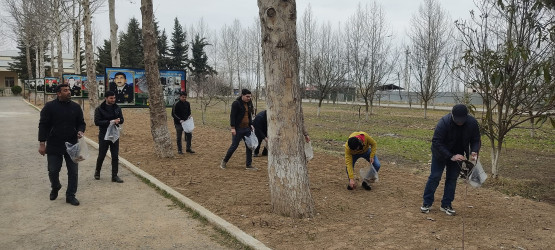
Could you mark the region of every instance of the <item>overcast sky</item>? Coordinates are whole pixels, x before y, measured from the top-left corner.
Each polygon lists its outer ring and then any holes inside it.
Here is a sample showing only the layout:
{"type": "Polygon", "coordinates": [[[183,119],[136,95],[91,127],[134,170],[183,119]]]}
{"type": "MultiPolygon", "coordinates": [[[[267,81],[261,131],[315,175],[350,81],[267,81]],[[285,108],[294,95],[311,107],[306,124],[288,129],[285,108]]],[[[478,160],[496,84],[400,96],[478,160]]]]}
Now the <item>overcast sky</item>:
{"type": "MultiPolygon", "coordinates": [[[[257,0],[206,0],[202,1],[182,0],[153,0],[155,16],[159,23],[161,29],[165,29],[169,36],[173,28],[173,21],[176,16],[186,30],[192,25],[197,24],[202,17],[210,30],[218,30],[224,25],[231,25],[235,19],[239,20],[243,27],[250,26],[258,15],[257,0]]],[[[308,5],[311,5],[314,16],[319,23],[329,20],[333,25],[344,24],[355,11],[359,3],[371,5],[372,1],[356,0],[297,0],[298,21],[300,20],[308,5]]],[[[388,21],[393,32],[398,39],[403,39],[409,26],[411,16],[416,13],[423,0],[376,0],[384,9],[388,21]]],[[[140,0],[116,0],[116,21],[119,26],[118,32],[125,31],[130,18],[135,16],[141,23],[140,0]]],[[[468,18],[470,9],[474,8],[473,0],[440,0],[441,5],[450,15],[452,19],[468,18]]],[[[104,39],[109,39],[109,23],[107,1],[93,16],[94,29],[97,33],[94,40],[99,44],[104,39]]],[[[14,49],[15,45],[4,43],[0,49],[14,49]]]]}

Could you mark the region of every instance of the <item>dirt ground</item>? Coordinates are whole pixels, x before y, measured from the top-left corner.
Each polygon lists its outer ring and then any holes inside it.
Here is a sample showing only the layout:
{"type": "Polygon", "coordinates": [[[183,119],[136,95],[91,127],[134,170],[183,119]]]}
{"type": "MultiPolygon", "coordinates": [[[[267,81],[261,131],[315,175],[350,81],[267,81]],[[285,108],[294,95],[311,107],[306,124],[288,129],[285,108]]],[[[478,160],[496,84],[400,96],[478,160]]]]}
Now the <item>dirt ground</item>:
{"type": "MultiPolygon", "coordinates": [[[[253,163],[260,171],[248,171],[244,170],[245,150],[241,145],[227,165],[225,170],[219,168],[219,164],[230,144],[230,134],[227,130],[208,127],[197,124],[193,134],[193,148],[197,154],[176,155],[174,159],[160,159],[152,152],[153,146],[147,109],[125,109],[125,124],[133,124],[133,128],[124,125],[124,134],[121,138],[120,155],[142,169],[274,249],[334,249],[379,248],[399,249],[420,248],[448,249],[465,247],[471,249],[497,248],[548,249],[555,245],[554,222],[555,207],[549,203],[538,202],[516,196],[511,197],[485,188],[471,188],[459,181],[454,207],[457,211],[457,216],[449,216],[439,211],[443,182],[436,193],[436,202],[428,215],[420,213],[421,198],[428,173],[392,159],[381,157],[380,179],[369,192],[359,188],[353,191],[348,191],[343,157],[315,151],[315,158],[308,163],[311,191],[315,204],[317,215],[310,219],[293,219],[272,214],[271,207],[266,157],[253,157],[253,163]]],[[[96,141],[98,129],[89,123],[86,135],[96,141]]],[[[170,120],[172,139],[175,147],[175,131],[170,120]]],[[[360,160],[356,166],[355,173],[366,164],[360,160]]]]}

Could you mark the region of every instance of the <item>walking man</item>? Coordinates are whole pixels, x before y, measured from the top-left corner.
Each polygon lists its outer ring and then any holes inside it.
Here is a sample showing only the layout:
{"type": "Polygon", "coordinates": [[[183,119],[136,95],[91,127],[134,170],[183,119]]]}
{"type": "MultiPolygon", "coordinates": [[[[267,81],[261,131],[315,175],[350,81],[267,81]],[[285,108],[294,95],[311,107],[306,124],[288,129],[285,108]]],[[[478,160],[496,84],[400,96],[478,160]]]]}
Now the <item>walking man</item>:
{"type": "MultiPolygon", "coordinates": [[[[225,169],[227,163],[237,148],[241,140],[245,140],[245,136],[249,136],[254,129],[252,125],[252,115],[254,108],[251,99],[252,98],[251,91],[247,89],[242,89],[241,95],[233,102],[230,114],[230,122],[232,138],[232,143],[220,165],[221,169],[225,169]]],[[[247,146],[245,141],[246,153],[246,169],[249,170],[259,170],[252,166],[252,150],[247,146]]]]}
{"type": "MultiPolygon", "coordinates": [[[[174,122],[175,130],[176,128],[178,154],[183,154],[182,147],[182,142],[181,140],[183,131],[182,123],[191,117],[191,112],[190,103],[186,100],[187,96],[186,92],[180,92],[179,101],[174,104],[172,108],[172,115],[174,122]]],[[[186,148],[186,152],[187,152],[192,154],[196,152],[191,149],[192,140],[192,133],[185,133],[186,148]]]]}
{"type": "Polygon", "coordinates": [[[99,126],[99,133],[98,138],[99,146],[99,150],[94,177],[96,180],[100,180],[100,173],[104,159],[107,153],[110,148],[112,169],[112,182],[123,183],[123,181],[118,177],[119,153],[119,137],[114,143],[110,140],[105,140],[105,136],[107,132],[107,129],[110,124],[114,124],[115,126],[119,126],[119,124],[123,124],[124,120],[121,108],[116,103],[115,93],[112,91],[107,91],[105,94],[105,101],[95,109],[94,121],[96,126],[99,126]]]}
{"type": "Polygon", "coordinates": [[[456,211],[452,207],[452,203],[454,199],[456,187],[456,183],[460,170],[460,164],[470,156],[471,160],[476,160],[481,146],[481,141],[478,123],[474,117],[468,115],[468,110],[466,106],[462,104],[458,104],[453,107],[451,112],[440,119],[436,126],[432,140],[432,144],[431,149],[432,153],[431,172],[426,185],[423,196],[423,204],[421,208],[421,213],[429,213],[434,200],[434,195],[442,176],[444,169],[446,169],[446,177],[443,196],[440,209],[448,215],[455,215],[456,211]]]}
{"type": "Polygon", "coordinates": [[[71,101],[71,92],[68,84],[61,84],[56,87],[57,99],[51,101],[45,104],[40,114],[38,138],[39,142],[39,152],[42,156],[47,155],[48,174],[51,185],[50,200],[55,200],[58,196],[58,192],[62,186],[59,179],[59,173],[61,169],[64,158],[65,159],[68,175],[68,184],[66,192],[66,203],[76,206],[80,204],[75,196],[78,184],[78,164],[73,162],[66,150],[65,141],[75,145],[79,139],[83,137],[86,126],[81,108],[77,103],[71,101]]]}

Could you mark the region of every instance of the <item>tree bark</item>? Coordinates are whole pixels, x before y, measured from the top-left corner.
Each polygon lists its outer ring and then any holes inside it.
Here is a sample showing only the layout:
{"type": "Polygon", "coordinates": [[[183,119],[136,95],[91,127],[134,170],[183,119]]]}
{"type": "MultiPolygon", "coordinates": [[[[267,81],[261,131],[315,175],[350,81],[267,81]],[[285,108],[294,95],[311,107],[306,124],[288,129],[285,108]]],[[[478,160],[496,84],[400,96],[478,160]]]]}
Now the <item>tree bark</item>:
{"type": "Polygon", "coordinates": [[[83,0],[84,16],[84,29],[85,51],[86,66],[87,78],[87,85],[89,104],[89,113],[91,121],[94,121],[94,113],[97,106],[98,108],[99,103],[97,87],[95,69],[94,54],[92,42],[91,19],[90,0],[83,0]]]}
{"type": "Polygon", "coordinates": [[[121,63],[120,58],[117,36],[118,25],[116,24],[115,15],[115,0],[109,0],[109,12],[110,30],[111,52],[112,63],[112,67],[120,67],[121,63]]]}
{"type": "Polygon", "coordinates": [[[272,207],[274,213],[297,218],[312,217],[314,213],[314,203],[310,193],[309,180],[304,151],[303,124],[303,113],[301,105],[299,78],[299,66],[298,61],[299,51],[296,36],[296,0],[287,1],[279,0],[258,0],[259,14],[261,21],[263,58],[267,88],[268,142],[269,146],[268,167],[272,207]]]}
{"type": "Polygon", "coordinates": [[[147,79],[149,94],[149,102],[150,118],[151,132],[154,140],[155,152],[159,157],[169,158],[174,156],[174,153],[172,149],[172,142],[167,124],[167,116],[159,74],[157,47],[157,40],[155,32],[153,14],[153,7],[152,0],[141,0],[142,26],[143,24],[142,32],[144,44],[144,54],[145,74],[147,79]]]}
{"type": "Polygon", "coordinates": [[[80,31],[81,24],[80,20],[81,16],[80,9],[81,8],[79,2],[74,0],[73,3],[73,24],[72,22],[73,30],[73,50],[74,70],[74,74],[81,74],[80,55],[80,46],[81,42],[80,37],[81,29],[80,31]],[[77,8],[77,13],[75,10],[76,6],[77,8]]]}
{"type": "Polygon", "coordinates": [[[62,30],[61,17],[60,2],[61,1],[58,0],[54,1],[55,7],[54,7],[56,14],[55,12],[54,18],[55,22],[56,38],[57,60],[57,76],[61,81],[64,71],[63,63],[62,40],[62,30]]]}

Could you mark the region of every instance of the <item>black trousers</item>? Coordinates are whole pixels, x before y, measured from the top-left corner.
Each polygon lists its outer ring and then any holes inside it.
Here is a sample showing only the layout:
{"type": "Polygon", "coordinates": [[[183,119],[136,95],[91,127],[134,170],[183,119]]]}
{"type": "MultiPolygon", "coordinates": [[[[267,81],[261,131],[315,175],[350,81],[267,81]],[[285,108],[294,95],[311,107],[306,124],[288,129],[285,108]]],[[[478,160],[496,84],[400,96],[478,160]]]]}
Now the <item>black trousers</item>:
{"type": "Polygon", "coordinates": [[[184,133],[182,125],[180,124],[174,124],[176,129],[177,141],[177,145],[178,151],[182,151],[182,142],[181,140],[183,132],[184,134],[185,134],[186,148],[187,150],[191,150],[192,137],[192,133],[185,133],[184,133]]]}
{"type": "Polygon", "coordinates": [[[67,170],[68,180],[68,184],[66,192],[66,197],[74,197],[77,190],[78,182],[78,164],[73,162],[67,152],[63,155],[51,154],[47,154],[48,169],[48,173],[51,184],[51,189],[60,189],[61,185],[59,178],[59,173],[61,169],[64,158],[65,159],[67,170]]]}
{"type": "MultiPolygon", "coordinates": [[[[262,143],[265,138],[265,136],[259,129],[255,128],[255,134],[257,138],[259,143],[257,147],[254,151],[254,154],[257,155],[259,154],[259,151],[262,143]]],[[[266,144],[262,152],[263,157],[264,156],[268,154],[268,151],[267,146],[266,144]]]]}
{"type": "Polygon", "coordinates": [[[103,163],[104,159],[107,153],[108,149],[110,149],[111,156],[112,172],[112,176],[117,176],[118,172],[119,158],[119,139],[115,142],[110,141],[106,139],[105,141],[103,137],[99,139],[99,151],[96,166],[96,172],[100,173],[103,163]]]}

